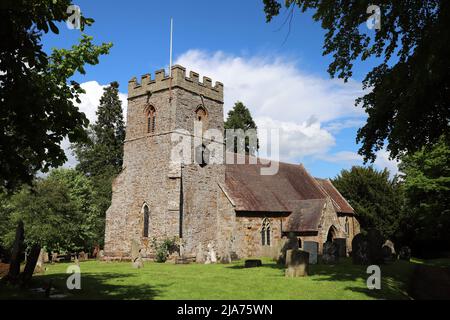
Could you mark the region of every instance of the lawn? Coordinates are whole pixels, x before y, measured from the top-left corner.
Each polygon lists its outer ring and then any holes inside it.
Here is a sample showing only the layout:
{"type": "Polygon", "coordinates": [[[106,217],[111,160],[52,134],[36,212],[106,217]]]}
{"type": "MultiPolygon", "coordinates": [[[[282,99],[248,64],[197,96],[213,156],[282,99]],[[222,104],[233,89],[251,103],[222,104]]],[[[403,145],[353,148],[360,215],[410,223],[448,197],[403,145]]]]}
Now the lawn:
{"type": "MultiPolygon", "coordinates": [[[[67,278],[66,269],[70,264],[65,263],[50,265],[44,275],[34,275],[32,287],[39,287],[51,280],[54,286],[68,295],[68,299],[345,299],[410,299],[406,291],[415,264],[401,261],[381,267],[382,277],[382,290],[369,290],[366,286],[367,275],[365,267],[353,265],[350,259],[341,260],[338,265],[310,265],[310,276],[301,278],[284,278],[284,269],[268,259],[263,259],[263,267],[249,269],[243,268],[243,261],[230,264],[218,264],[210,265],[196,264],[180,265],[146,262],[143,269],[132,269],[130,262],[107,262],[89,261],[80,263],[81,273],[81,290],[67,291],[65,284],[67,278]]],[[[44,298],[44,293],[34,293],[27,289],[19,290],[3,286],[0,290],[0,299],[23,298],[44,298]]]]}

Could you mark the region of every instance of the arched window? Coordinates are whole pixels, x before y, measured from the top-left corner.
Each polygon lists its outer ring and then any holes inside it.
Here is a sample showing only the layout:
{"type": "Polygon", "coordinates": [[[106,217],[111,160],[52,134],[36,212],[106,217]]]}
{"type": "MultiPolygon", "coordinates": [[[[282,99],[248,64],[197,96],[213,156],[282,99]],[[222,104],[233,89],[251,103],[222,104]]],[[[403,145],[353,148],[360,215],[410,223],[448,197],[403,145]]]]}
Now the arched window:
{"type": "Polygon", "coordinates": [[[143,211],[144,217],[143,221],[144,219],[143,233],[143,237],[148,237],[149,233],[149,209],[147,205],[144,205],[144,209],[143,211]]]}
{"type": "Polygon", "coordinates": [[[207,128],[207,121],[208,115],[206,109],[201,105],[199,105],[196,110],[195,115],[195,120],[196,122],[201,124],[202,132],[204,132],[207,128]]]}
{"type": "Polygon", "coordinates": [[[271,230],[270,221],[266,218],[263,219],[261,230],[261,242],[263,246],[270,246],[271,244],[271,230]]]}
{"type": "Polygon", "coordinates": [[[155,131],[156,117],[156,111],[154,107],[150,105],[146,109],[146,113],[147,121],[146,126],[147,124],[147,133],[152,133],[155,131]]]}
{"type": "Polygon", "coordinates": [[[207,113],[203,106],[200,105],[196,110],[196,121],[200,121],[203,122],[207,120],[207,113]]]}

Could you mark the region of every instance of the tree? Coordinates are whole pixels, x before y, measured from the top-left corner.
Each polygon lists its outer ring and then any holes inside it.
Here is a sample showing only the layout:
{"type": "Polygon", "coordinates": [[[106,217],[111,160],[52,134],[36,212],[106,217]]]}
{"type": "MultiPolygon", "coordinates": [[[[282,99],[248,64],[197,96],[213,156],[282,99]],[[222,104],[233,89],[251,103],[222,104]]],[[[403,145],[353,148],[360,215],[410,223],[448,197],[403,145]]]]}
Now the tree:
{"type": "Polygon", "coordinates": [[[343,196],[347,199],[355,211],[362,230],[367,231],[371,229],[376,229],[386,238],[392,239],[398,236],[399,226],[402,220],[403,194],[401,185],[396,178],[390,179],[388,170],[378,171],[370,167],[353,166],[350,170],[343,170],[332,182],[343,196]]]}
{"type": "MultiPolygon", "coordinates": [[[[336,1],[288,0],[284,3],[292,15],[297,5],[303,13],[309,9],[315,10],[313,17],[315,21],[320,21],[323,29],[327,30],[324,42],[324,55],[332,54],[334,59],[327,70],[332,77],[336,75],[346,81],[352,76],[353,62],[359,58],[364,61],[370,57],[382,58],[382,62],[367,74],[363,82],[363,89],[370,91],[365,95],[357,99],[356,104],[361,103],[368,116],[366,124],[358,131],[357,142],[363,142],[358,152],[364,156],[365,161],[374,161],[377,152],[387,143],[387,149],[392,157],[397,157],[406,152],[415,152],[423,146],[431,146],[443,135],[448,142],[450,138],[450,110],[449,106],[450,86],[450,45],[450,2],[446,0],[408,1],[389,0],[357,1],[342,0],[336,1]],[[364,25],[369,17],[367,10],[369,5],[378,5],[381,11],[381,30],[371,31],[364,25]]],[[[280,13],[281,5],[278,0],[264,0],[267,22],[280,13]]]]}
{"type": "Polygon", "coordinates": [[[243,130],[244,134],[247,133],[245,137],[234,136],[230,138],[235,139],[235,143],[231,143],[227,140],[227,136],[225,133],[225,141],[227,145],[227,148],[233,146],[234,148],[232,152],[238,152],[238,145],[242,145],[244,142],[245,153],[248,154],[255,155],[259,147],[257,137],[258,136],[254,137],[256,141],[256,146],[250,145],[250,138],[252,131],[256,134],[257,127],[253,119],[249,110],[243,103],[238,101],[234,106],[228,113],[228,115],[224,125],[225,130],[243,130]]]}
{"type": "Polygon", "coordinates": [[[95,197],[96,207],[103,218],[103,225],[97,230],[98,234],[98,244],[103,244],[104,226],[104,219],[106,211],[111,204],[112,190],[112,181],[122,169],[123,155],[123,144],[125,137],[125,129],[121,104],[118,93],[119,86],[117,82],[112,82],[109,86],[104,89],[97,112],[97,121],[89,129],[89,136],[87,142],[74,144],[73,147],[76,156],[79,162],[76,168],[88,177],[92,181],[95,197]]]}
{"type": "Polygon", "coordinates": [[[431,148],[423,148],[416,153],[403,156],[399,168],[403,174],[405,193],[407,201],[408,213],[408,220],[410,241],[414,244],[417,253],[436,252],[440,250],[448,250],[450,247],[450,237],[449,233],[450,227],[450,148],[443,137],[431,148]]]}
{"type": "MultiPolygon", "coordinates": [[[[10,190],[18,187],[24,182],[30,184],[36,171],[48,172],[49,168],[62,165],[67,159],[59,143],[67,136],[71,142],[80,141],[86,138],[85,129],[89,123],[84,114],[74,105],[75,101],[79,103],[79,95],[85,92],[75,81],[67,81],[76,73],[85,74],[84,64],[97,65],[99,56],[109,52],[111,44],[93,45],[91,36],[83,35],[79,43],[70,49],[54,49],[49,57],[43,50],[41,42],[42,34],[50,30],[54,33],[60,32],[55,24],[67,19],[67,7],[71,4],[70,0],[51,1],[39,0],[34,1],[18,0],[5,0],[0,6],[0,87],[0,170],[0,185],[10,190]]],[[[92,19],[81,17],[81,27],[94,23],[92,19]]]]}

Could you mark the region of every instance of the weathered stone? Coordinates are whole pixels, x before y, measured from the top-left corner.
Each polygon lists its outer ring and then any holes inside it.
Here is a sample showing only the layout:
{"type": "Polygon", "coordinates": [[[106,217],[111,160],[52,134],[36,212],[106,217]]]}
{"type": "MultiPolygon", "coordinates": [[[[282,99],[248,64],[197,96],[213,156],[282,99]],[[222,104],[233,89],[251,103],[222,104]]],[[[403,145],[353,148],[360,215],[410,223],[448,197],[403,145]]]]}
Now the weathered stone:
{"type": "Polygon", "coordinates": [[[58,253],[56,252],[52,252],[52,253],[51,257],[52,255],[51,263],[53,264],[57,262],[59,262],[58,253]]]}
{"type": "Polygon", "coordinates": [[[210,244],[209,242],[208,247],[209,252],[208,252],[211,263],[217,263],[217,258],[216,253],[214,249],[214,246],[211,242],[210,244]]]}
{"type": "Polygon", "coordinates": [[[411,249],[407,246],[402,246],[399,251],[399,259],[403,260],[410,261],[411,257],[411,249]]]}
{"type": "Polygon", "coordinates": [[[286,265],[286,255],[288,250],[299,249],[298,239],[296,235],[294,233],[290,232],[285,240],[283,245],[279,256],[278,263],[286,265]]]}
{"type": "Polygon", "coordinates": [[[325,242],[323,246],[322,262],[325,264],[335,264],[338,262],[339,258],[339,249],[338,245],[334,242],[325,242]]]}
{"type": "Polygon", "coordinates": [[[34,272],[36,273],[40,273],[44,272],[45,268],[44,267],[45,259],[45,255],[46,253],[48,258],[48,253],[43,249],[41,249],[37,260],[34,272]]]}
{"type": "Polygon", "coordinates": [[[318,253],[319,243],[312,241],[304,241],[303,244],[303,251],[310,253],[309,254],[309,264],[317,264],[318,260],[318,253]]]}
{"type": "Polygon", "coordinates": [[[285,277],[296,277],[307,276],[308,274],[309,256],[308,252],[297,249],[291,249],[286,252],[287,269],[285,271],[285,277]]]}
{"type": "Polygon", "coordinates": [[[196,262],[199,263],[204,263],[205,261],[205,255],[203,251],[202,245],[200,242],[197,247],[196,258],[196,262]]]}
{"type": "Polygon", "coordinates": [[[336,243],[338,248],[338,256],[341,257],[346,257],[347,255],[347,239],[345,238],[335,238],[334,240],[333,238],[333,243],[336,243]]]}
{"type": "Polygon", "coordinates": [[[247,259],[246,261],[245,259],[244,267],[247,268],[259,267],[262,266],[262,261],[258,259],[247,259]]]}
{"type": "Polygon", "coordinates": [[[141,253],[141,248],[140,250],[139,243],[135,240],[133,240],[132,243],[132,248],[131,252],[132,258],[132,267],[134,268],[138,268],[138,269],[143,267],[143,261],[141,253]]]}
{"type": "Polygon", "coordinates": [[[352,258],[353,264],[362,265],[368,265],[370,261],[370,257],[368,240],[366,236],[360,233],[355,236],[352,241],[352,258]]]}
{"type": "Polygon", "coordinates": [[[382,250],[383,258],[384,262],[391,262],[395,260],[396,256],[396,254],[393,242],[387,239],[383,245],[382,250]]]}

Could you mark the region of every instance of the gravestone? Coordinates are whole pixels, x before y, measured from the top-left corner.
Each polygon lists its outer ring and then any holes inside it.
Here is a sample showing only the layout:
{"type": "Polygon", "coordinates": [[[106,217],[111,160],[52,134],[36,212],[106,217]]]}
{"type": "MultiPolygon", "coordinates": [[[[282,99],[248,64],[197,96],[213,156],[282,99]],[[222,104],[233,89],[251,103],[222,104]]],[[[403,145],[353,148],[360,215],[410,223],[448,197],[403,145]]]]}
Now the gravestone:
{"type": "Polygon", "coordinates": [[[355,236],[354,237],[352,241],[352,258],[353,264],[360,265],[368,265],[370,261],[369,252],[369,247],[368,240],[366,236],[360,233],[355,236]]]}
{"type": "Polygon", "coordinates": [[[278,263],[284,265],[286,262],[286,254],[287,250],[295,249],[299,249],[298,242],[298,240],[296,236],[293,232],[289,232],[287,238],[288,239],[285,239],[279,256],[278,263]]]}
{"type": "Polygon", "coordinates": [[[50,261],[49,259],[49,255],[47,251],[45,250],[43,254],[43,261],[44,263],[48,263],[50,261]]]}
{"type": "Polygon", "coordinates": [[[367,236],[369,248],[369,263],[379,265],[384,263],[382,250],[383,244],[383,238],[380,232],[376,230],[369,230],[367,236]]]}
{"type": "Polygon", "coordinates": [[[259,267],[262,266],[262,261],[258,259],[247,259],[246,261],[245,259],[244,267],[247,268],[259,267]]]}
{"type": "Polygon", "coordinates": [[[52,258],[51,263],[53,264],[59,261],[58,257],[58,253],[56,252],[52,252],[52,258]]]}
{"type": "Polygon", "coordinates": [[[200,242],[197,246],[196,258],[196,262],[199,263],[204,263],[205,261],[205,255],[203,251],[202,245],[200,242]]]}
{"type": "Polygon", "coordinates": [[[37,260],[34,272],[36,273],[40,273],[44,272],[44,264],[45,262],[44,257],[45,253],[46,253],[44,249],[41,249],[37,260]]]}
{"type": "Polygon", "coordinates": [[[286,253],[287,268],[285,271],[285,277],[302,277],[308,275],[308,271],[309,253],[298,249],[289,249],[286,253]]]}
{"type": "Polygon", "coordinates": [[[322,261],[324,264],[334,264],[338,262],[339,258],[339,250],[338,245],[334,242],[326,242],[323,244],[323,248],[322,261]]]}
{"type": "Polygon", "coordinates": [[[139,243],[135,240],[132,240],[131,252],[132,266],[134,268],[138,268],[138,269],[143,267],[143,261],[142,257],[139,243]]]}
{"type": "Polygon", "coordinates": [[[100,261],[101,260],[104,258],[104,250],[99,250],[97,257],[100,261]]]}
{"type": "Polygon", "coordinates": [[[308,252],[309,254],[309,264],[317,264],[318,258],[318,248],[319,244],[318,242],[310,241],[304,241],[303,244],[303,251],[308,252]]]}
{"type": "Polygon", "coordinates": [[[333,242],[337,244],[338,248],[338,256],[341,257],[346,257],[347,255],[347,239],[345,238],[336,238],[332,240],[334,241],[333,242]]]}
{"type": "Polygon", "coordinates": [[[400,250],[399,251],[399,259],[409,261],[411,258],[411,249],[407,246],[402,246],[400,250]]]}
{"type": "Polygon", "coordinates": [[[383,258],[385,262],[391,262],[395,260],[396,256],[396,254],[393,242],[387,239],[383,245],[382,250],[383,258]]]}
{"type": "Polygon", "coordinates": [[[214,247],[212,243],[209,243],[208,246],[208,253],[210,260],[211,263],[217,263],[217,258],[216,253],[214,249],[214,247]]]}
{"type": "Polygon", "coordinates": [[[86,260],[85,253],[86,252],[82,251],[78,254],[78,257],[79,261],[84,261],[86,260]]]}

